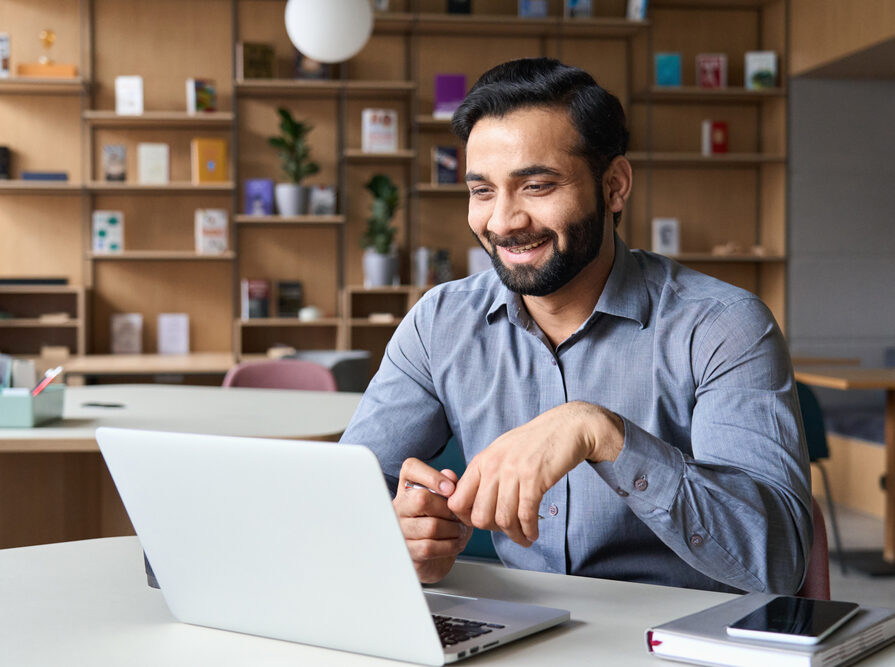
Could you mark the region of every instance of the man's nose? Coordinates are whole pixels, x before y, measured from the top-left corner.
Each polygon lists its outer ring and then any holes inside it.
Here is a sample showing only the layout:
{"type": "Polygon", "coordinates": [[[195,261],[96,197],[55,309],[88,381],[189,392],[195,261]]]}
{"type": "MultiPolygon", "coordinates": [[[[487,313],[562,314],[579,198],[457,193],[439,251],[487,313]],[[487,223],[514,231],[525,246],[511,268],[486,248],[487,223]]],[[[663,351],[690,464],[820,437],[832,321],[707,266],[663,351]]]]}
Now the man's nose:
{"type": "Polygon", "coordinates": [[[530,222],[529,216],[519,205],[517,199],[509,195],[498,194],[490,217],[487,226],[488,231],[498,236],[511,236],[516,232],[529,226],[530,222]]]}

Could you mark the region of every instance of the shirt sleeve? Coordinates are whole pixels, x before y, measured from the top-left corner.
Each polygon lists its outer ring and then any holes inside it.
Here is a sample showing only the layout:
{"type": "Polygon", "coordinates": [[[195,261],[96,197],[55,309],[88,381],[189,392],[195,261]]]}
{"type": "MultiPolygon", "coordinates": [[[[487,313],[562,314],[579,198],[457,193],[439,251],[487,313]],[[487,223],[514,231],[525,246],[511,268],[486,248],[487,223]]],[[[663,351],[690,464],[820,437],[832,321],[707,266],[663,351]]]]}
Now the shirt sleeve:
{"type": "Polygon", "coordinates": [[[651,434],[624,418],[625,442],[617,461],[595,464],[594,468],[623,498],[629,507],[659,538],[692,567],[717,580],[745,591],[794,593],[803,581],[812,539],[809,462],[791,364],[783,336],[766,307],[751,297],[728,305],[693,343],[692,368],[697,386],[691,428],[691,455],[651,434]]]}
{"type": "Polygon", "coordinates": [[[416,304],[402,321],[387,346],[380,367],[368,387],[340,442],[365,445],[376,454],[390,490],[395,494],[401,467],[406,458],[413,457],[427,460],[435,456],[443,449],[451,435],[443,407],[436,393],[432,378],[426,331],[422,323],[429,321],[422,313],[428,306],[425,298],[416,304]]]}

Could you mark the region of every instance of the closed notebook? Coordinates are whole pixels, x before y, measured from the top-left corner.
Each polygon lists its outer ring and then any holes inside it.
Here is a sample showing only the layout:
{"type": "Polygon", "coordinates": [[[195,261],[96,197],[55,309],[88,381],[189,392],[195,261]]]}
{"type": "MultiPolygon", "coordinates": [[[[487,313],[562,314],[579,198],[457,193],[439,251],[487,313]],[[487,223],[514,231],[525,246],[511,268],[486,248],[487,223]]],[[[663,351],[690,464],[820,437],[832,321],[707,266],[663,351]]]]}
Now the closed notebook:
{"type": "Polygon", "coordinates": [[[209,138],[196,138],[191,141],[191,175],[193,184],[219,183],[226,182],[228,173],[227,152],[227,143],[225,139],[209,138]]]}
{"type": "Polygon", "coordinates": [[[660,658],[699,664],[744,667],[759,665],[763,667],[834,667],[852,664],[895,640],[895,609],[861,607],[857,615],[819,644],[805,645],[775,641],[735,638],[727,635],[726,627],[770,601],[775,595],[754,593],[742,596],[700,612],[676,619],[648,630],[646,636],[648,650],[660,658]]]}

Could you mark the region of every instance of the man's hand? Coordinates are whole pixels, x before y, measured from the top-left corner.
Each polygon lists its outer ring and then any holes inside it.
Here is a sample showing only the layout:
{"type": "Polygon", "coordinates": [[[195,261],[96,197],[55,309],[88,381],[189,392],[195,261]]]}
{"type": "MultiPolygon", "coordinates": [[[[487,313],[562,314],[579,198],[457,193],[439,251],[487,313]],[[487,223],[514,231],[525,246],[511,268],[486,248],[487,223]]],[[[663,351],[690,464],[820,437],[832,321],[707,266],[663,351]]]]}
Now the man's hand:
{"type": "Polygon", "coordinates": [[[423,583],[434,583],[443,578],[450,570],[458,554],[464,549],[472,534],[472,527],[463,524],[448,508],[447,499],[454,491],[457,480],[457,474],[448,469],[438,471],[415,458],[408,458],[402,466],[397,493],[393,503],[396,514],[419,579],[423,583]],[[427,488],[407,488],[405,483],[417,484],[427,488]]]}
{"type": "Polygon", "coordinates": [[[447,506],[463,523],[484,529],[502,531],[516,543],[528,548],[538,537],[538,508],[544,493],[584,460],[598,461],[615,460],[624,445],[624,424],[618,416],[598,406],[582,402],[572,402],[553,408],[525,424],[502,435],[470,461],[465,473],[447,502],[447,506]]]}

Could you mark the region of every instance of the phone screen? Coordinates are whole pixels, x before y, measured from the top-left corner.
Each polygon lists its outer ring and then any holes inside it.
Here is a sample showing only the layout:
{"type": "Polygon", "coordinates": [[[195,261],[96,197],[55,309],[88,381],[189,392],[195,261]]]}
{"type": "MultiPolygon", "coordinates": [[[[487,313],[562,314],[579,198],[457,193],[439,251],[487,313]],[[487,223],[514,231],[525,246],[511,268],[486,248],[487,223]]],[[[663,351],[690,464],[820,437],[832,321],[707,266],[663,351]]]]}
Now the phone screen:
{"type": "Polygon", "coordinates": [[[858,611],[859,605],[855,603],[809,599],[792,596],[778,596],[763,606],[727,627],[729,635],[803,643],[817,643],[846,621],[858,611]]]}

